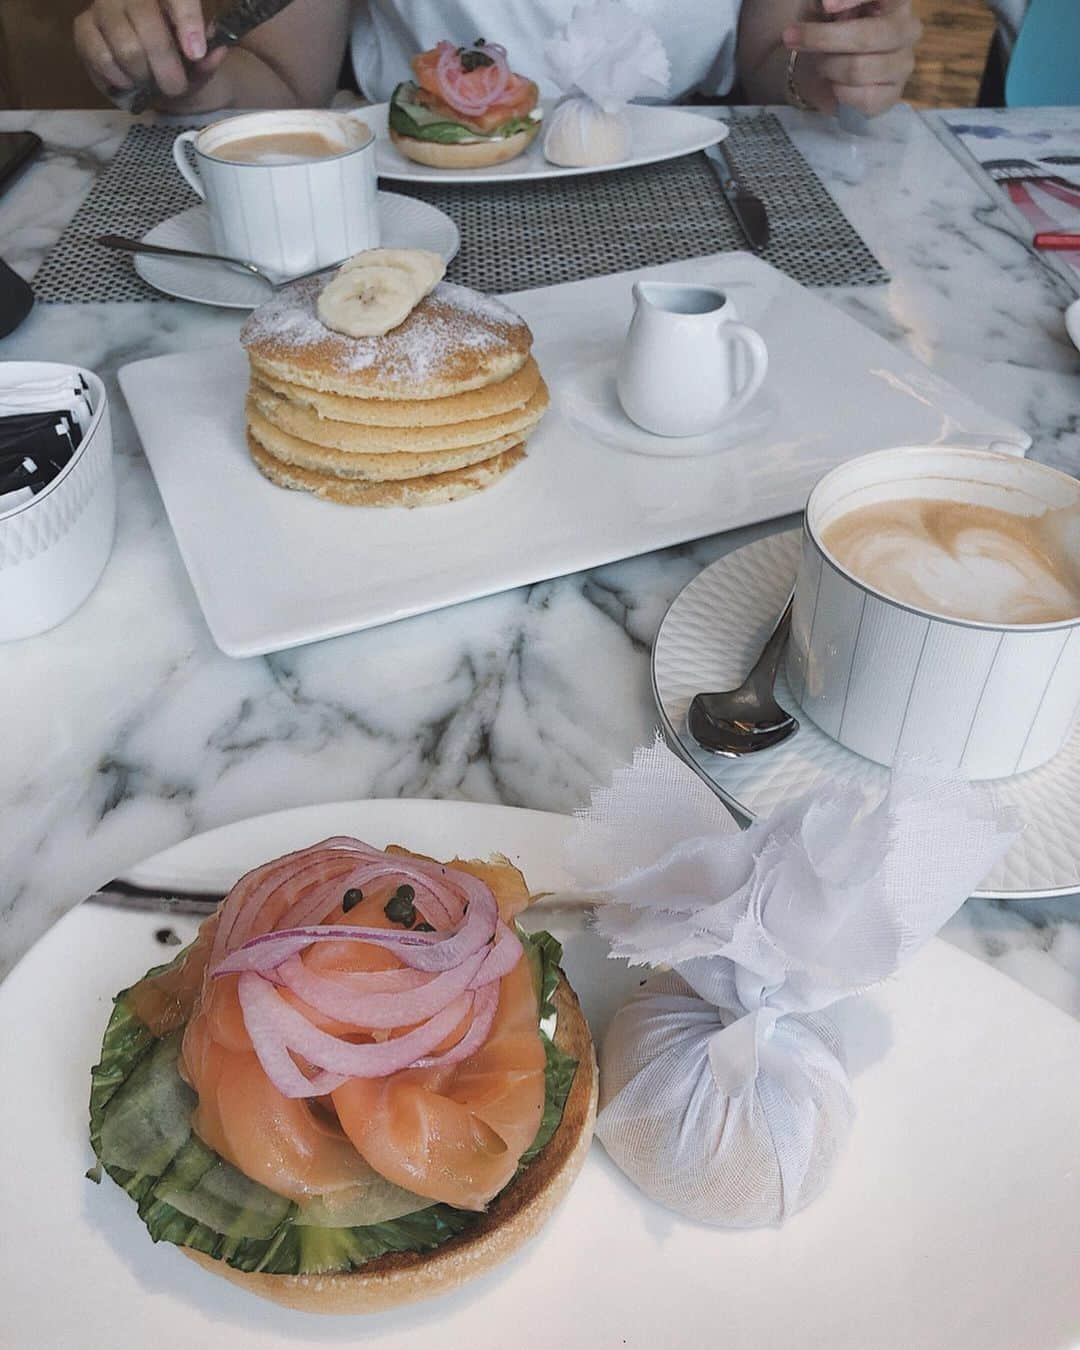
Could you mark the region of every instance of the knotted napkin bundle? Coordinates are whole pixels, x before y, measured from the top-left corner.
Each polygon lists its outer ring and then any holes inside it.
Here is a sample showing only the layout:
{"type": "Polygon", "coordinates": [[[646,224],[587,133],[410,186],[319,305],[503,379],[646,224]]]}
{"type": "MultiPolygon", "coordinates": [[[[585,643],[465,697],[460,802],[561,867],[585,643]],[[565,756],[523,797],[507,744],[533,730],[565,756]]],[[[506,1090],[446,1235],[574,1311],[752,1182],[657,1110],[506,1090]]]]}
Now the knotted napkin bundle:
{"type": "Polygon", "coordinates": [[[671,69],[661,41],[654,29],[626,5],[615,0],[600,0],[592,5],[577,5],[567,23],[544,46],[549,75],[565,95],[546,122],[544,155],[556,165],[577,167],[615,163],[627,157],[631,147],[631,135],[624,106],[635,97],[662,97],[667,90],[671,69]]]}
{"type": "Polygon", "coordinates": [[[858,790],[836,784],[816,790],[740,833],[717,798],[659,742],[636,756],[579,816],[568,859],[581,887],[604,897],[595,920],[615,956],[658,969],[614,1019],[601,1050],[601,1107],[596,1133],[620,1168],[651,1198],[690,1217],[719,1226],[748,1227],[780,1223],[820,1193],[848,1135],[855,1108],[838,1036],[824,1010],[885,980],[941,927],[1018,837],[1012,821],[995,813],[985,791],[912,765],[895,772],[881,802],[870,805],[858,790]]]}

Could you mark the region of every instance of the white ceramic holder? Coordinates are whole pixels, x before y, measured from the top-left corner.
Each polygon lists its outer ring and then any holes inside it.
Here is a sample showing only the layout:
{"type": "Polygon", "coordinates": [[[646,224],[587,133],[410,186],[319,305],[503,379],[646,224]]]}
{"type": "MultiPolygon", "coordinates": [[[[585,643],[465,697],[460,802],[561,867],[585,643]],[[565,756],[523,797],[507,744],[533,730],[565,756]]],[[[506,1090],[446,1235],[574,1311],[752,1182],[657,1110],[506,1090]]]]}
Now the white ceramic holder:
{"type": "Polygon", "coordinates": [[[58,476],[31,499],[0,514],[0,642],[33,636],[56,626],[77,610],[95,588],[111,552],[115,523],[115,491],[110,420],[104,386],[97,375],[85,369],[41,361],[0,363],[0,388],[78,373],[89,385],[92,416],[73,457],[58,476]]]}

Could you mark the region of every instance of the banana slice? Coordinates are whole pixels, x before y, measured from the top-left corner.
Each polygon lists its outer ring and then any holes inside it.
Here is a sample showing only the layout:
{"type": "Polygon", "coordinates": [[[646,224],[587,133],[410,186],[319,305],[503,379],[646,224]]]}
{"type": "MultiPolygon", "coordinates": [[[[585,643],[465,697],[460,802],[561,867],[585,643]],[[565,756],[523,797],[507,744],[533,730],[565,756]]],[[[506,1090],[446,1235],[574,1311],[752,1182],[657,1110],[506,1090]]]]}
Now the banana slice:
{"type": "Polygon", "coordinates": [[[403,323],[422,296],[415,277],[404,269],[396,266],[365,265],[346,270],[342,268],[319,295],[317,308],[320,319],[326,327],[351,337],[382,336],[403,323]]]}
{"type": "Polygon", "coordinates": [[[371,266],[393,267],[400,268],[414,278],[419,289],[417,300],[430,293],[443,277],[445,273],[445,264],[440,255],[432,251],[415,249],[393,249],[378,248],[363,251],[348,260],[339,268],[339,274],[371,266]]]}

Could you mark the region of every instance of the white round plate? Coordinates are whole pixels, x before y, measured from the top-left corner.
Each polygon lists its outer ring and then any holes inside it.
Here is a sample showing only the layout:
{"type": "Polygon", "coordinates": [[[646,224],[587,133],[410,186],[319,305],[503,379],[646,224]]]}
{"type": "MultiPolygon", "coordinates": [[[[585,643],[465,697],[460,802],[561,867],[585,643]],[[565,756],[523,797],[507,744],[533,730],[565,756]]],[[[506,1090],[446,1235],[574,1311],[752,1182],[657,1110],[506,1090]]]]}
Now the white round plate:
{"type": "MultiPolygon", "coordinates": [[[[620,162],[603,166],[567,167],[552,164],[543,156],[543,128],[524,152],[508,162],[487,168],[458,170],[433,168],[418,163],[401,154],[388,137],[388,103],[358,109],[355,115],[369,125],[376,137],[376,168],[380,178],[414,182],[471,184],[565,177],[637,167],[696,152],[727,137],[729,128],[725,121],[683,108],[630,104],[627,109],[631,132],[631,156],[620,162]]],[[[557,100],[543,100],[544,116],[549,116],[557,100]]]]}
{"type": "MultiPolygon", "coordinates": [[[[361,1344],[368,1350],[417,1350],[418,1345],[483,1350],[653,1346],[688,1349],[722,1342],[726,1350],[787,1346],[812,1350],[1058,1350],[1080,1344],[1080,1284],[1075,1277],[1080,1161],[1074,1123],[1080,1116],[1080,1024],[999,972],[943,942],[933,941],[898,977],[847,1012],[843,1032],[860,1112],[851,1139],[823,1196],[781,1229],[728,1233],[683,1220],[644,1199],[595,1145],[566,1200],[522,1253],[453,1294],[371,1317],[315,1317],[268,1304],[202,1270],[167,1243],[151,1244],[129,1198],[107,1178],[97,1187],[83,1177],[92,1157],[86,1137],[89,1079],[113,996],[170,951],[154,937],[164,927],[192,937],[196,922],[83,905],[53,928],[0,987],[0,1175],[2,1332],[4,1350],[301,1350],[361,1344]]],[[[254,863],[335,833],[354,833],[380,846],[394,840],[441,857],[504,852],[523,867],[534,891],[565,886],[561,861],[569,818],[468,802],[394,800],[314,806],[245,821],[190,839],[135,870],[132,880],[191,889],[226,886],[254,863]]],[[[581,911],[540,908],[531,917],[565,942],[564,963],[597,1035],[641,975],[605,958],[605,943],[584,928],[581,911]]]]}
{"type": "MultiPolygon", "coordinates": [[[[229,308],[252,309],[269,298],[268,288],[257,278],[225,264],[137,254],[132,261],[139,276],[157,290],[182,299],[229,308]]],[[[377,200],[382,243],[388,247],[425,249],[439,253],[447,263],[455,256],[461,243],[457,226],[447,214],[416,198],[380,191],[377,200]]],[[[143,236],[143,242],[204,252],[215,252],[207,208],[201,204],[170,217],[143,236]]]]}
{"type": "MultiPolygon", "coordinates": [[[[661,624],[652,653],[653,691],[670,745],[745,819],[768,815],[781,804],[829,779],[844,778],[879,794],[889,771],[841,746],[825,734],[795,705],[782,669],[775,684],[778,702],[799,717],[800,731],[780,746],[736,761],[702,751],[688,734],[685,716],[696,692],[737,688],[758,654],[786,600],[797,571],[800,531],[769,535],[725,556],[699,574],[675,599],[661,624]]],[[[1023,836],[974,894],[982,898],[1020,900],[1070,894],[1080,890],[1080,721],[1066,746],[1049,764],[1031,772],[987,784],[997,803],[1014,808],[1025,826],[1023,836]]]]}

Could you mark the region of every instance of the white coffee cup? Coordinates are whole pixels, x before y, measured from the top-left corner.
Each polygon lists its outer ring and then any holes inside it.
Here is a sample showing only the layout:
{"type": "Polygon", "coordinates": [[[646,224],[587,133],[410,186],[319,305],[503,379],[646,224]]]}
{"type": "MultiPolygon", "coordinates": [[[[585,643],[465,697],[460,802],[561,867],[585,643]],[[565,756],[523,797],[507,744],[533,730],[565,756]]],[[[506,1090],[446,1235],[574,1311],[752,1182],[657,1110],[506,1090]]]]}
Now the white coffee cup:
{"type": "Polygon", "coordinates": [[[665,437],[695,436],[713,429],[743,409],[758,390],[769,366],[766,344],[756,331],[738,322],[734,304],[722,289],[714,286],[663,282],[640,282],[633,286],[635,311],[617,363],[616,382],[618,397],[627,417],[646,430],[665,437]]]}
{"type": "Polygon", "coordinates": [[[366,124],[355,118],[324,110],[285,110],[241,115],[178,135],[172,149],[177,168],[209,209],[215,251],[255,263],[278,275],[295,275],[338,261],[379,244],[374,136],[366,124]],[[340,154],[302,162],[266,163],[230,161],[219,154],[229,143],[256,136],[315,132],[343,148],[340,154]],[[189,145],[194,153],[194,167],[189,158],[189,145]]]}
{"type": "Polygon", "coordinates": [[[1080,617],[1046,624],[989,623],[951,617],[896,600],[855,576],[827,549],[822,536],[830,524],[857,508],[900,498],[948,499],[1031,515],[1050,509],[1080,507],[1080,483],[1065,474],[1010,455],[945,447],[914,447],[873,452],[834,469],[815,485],[808,501],[787,660],[788,685],[802,710],[827,734],[854,752],[887,766],[907,756],[932,761],[975,779],[998,778],[1030,770],[1049,760],[1065,744],[1080,706],[1080,617]]]}

